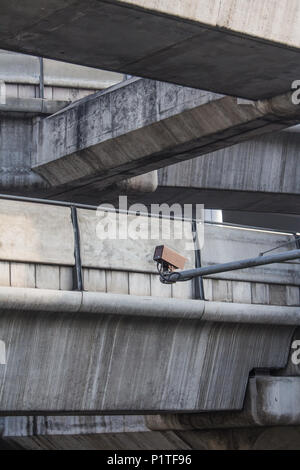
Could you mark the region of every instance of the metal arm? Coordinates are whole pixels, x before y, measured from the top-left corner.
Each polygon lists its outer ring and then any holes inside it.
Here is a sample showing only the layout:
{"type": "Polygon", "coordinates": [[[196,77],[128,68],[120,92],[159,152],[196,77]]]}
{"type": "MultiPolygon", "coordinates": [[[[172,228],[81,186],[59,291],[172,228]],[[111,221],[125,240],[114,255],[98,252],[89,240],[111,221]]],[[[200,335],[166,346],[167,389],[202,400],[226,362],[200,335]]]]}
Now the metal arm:
{"type": "Polygon", "coordinates": [[[214,265],[190,270],[181,271],[170,273],[161,273],[162,281],[165,283],[175,283],[179,281],[186,281],[201,276],[205,276],[230,271],[276,263],[298,259],[300,258],[300,249],[296,250],[293,250],[282,253],[266,256],[261,256],[227,263],[214,265]]]}

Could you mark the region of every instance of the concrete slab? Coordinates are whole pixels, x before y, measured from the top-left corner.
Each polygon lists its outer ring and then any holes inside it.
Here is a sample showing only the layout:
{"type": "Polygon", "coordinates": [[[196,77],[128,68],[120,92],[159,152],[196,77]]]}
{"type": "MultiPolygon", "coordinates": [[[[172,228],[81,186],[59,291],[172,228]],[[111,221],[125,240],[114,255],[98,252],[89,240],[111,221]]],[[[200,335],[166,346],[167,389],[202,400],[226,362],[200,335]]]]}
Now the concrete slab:
{"type": "Polygon", "coordinates": [[[300,41],[298,24],[300,15],[298,0],[254,0],[246,3],[242,0],[161,1],[149,0],[87,0],[43,1],[26,0],[19,4],[3,0],[0,24],[0,47],[13,50],[139,76],[168,81],[179,84],[252,99],[271,97],[289,91],[292,82],[300,77],[299,53],[300,41]]]}

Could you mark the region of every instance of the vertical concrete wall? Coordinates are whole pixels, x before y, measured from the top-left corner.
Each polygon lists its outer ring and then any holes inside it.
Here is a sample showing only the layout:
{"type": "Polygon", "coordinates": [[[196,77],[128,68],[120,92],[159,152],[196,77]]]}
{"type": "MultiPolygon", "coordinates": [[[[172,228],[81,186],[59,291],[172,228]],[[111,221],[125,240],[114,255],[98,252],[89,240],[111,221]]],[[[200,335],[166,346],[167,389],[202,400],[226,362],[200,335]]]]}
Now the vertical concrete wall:
{"type": "MultiPolygon", "coordinates": [[[[151,235],[150,220],[154,223],[154,232],[160,233],[158,219],[123,215],[118,219],[114,213],[82,209],[78,209],[78,216],[81,244],[80,243],[84,290],[90,291],[159,297],[192,298],[194,294],[192,282],[179,283],[172,285],[164,285],[160,283],[155,264],[152,260],[155,245],[165,244],[184,254],[187,259],[186,268],[192,268],[195,264],[194,244],[187,249],[186,241],[190,244],[192,235],[190,222],[185,222],[183,226],[172,222],[170,227],[168,218],[161,226],[164,235],[156,239],[147,239],[147,233],[151,235]],[[143,228],[145,236],[143,240],[139,232],[138,239],[126,239],[126,230],[124,238],[111,240],[103,233],[102,228],[106,229],[116,220],[117,235],[127,226],[136,229],[143,228]],[[179,236],[181,228],[185,230],[186,238],[175,240],[176,229],[179,236]],[[172,239],[168,238],[169,228],[172,239]]],[[[74,249],[74,237],[70,208],[24,202],[18,202],[2,200],[0,204],[0,285],[4,286],[62,290],[73,290],[74,249]]],[[[299,271],[297,261],[219,274],[204,279],[205,298],[211,301],[290,306],[299,305],[299,271]]],[[[208,223],[200,229],[202,266],[256,256],[261,252],[294,240],[293,235],[222,226],[208,223]]]]}

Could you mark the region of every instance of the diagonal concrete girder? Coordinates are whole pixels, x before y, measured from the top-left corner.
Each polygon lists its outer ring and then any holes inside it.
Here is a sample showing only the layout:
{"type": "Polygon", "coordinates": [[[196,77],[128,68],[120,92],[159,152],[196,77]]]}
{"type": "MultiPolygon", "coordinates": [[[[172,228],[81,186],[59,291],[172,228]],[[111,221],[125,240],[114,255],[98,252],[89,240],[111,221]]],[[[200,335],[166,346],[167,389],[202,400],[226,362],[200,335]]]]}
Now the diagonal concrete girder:
{"type": "Polygon", "coordinates": [[[75,197],[85,191],[98,191],[121,180],[215,151],[273,131],[277,131],[298,123],[300,119],[300,107],[292,103],[291,94],[279,96],[269,100],[250,102],[160,82],[142,79],[132,79],[127,82],[74,103],[67,108],[43,120],[39,120],[36,125],[36,146],[32,169],[46,179],[54,189],[48,191],[51,197],[70,196],[75,197]]]}
{"type": "Polygon", "coordinates": [[[300,6],[298,0],[176,0],[44,0],[25,0],[21,2],[1,0],[0,47],[3,48],[76,63],[179,84],[250,99],[260,99],[278,95],[289,91],[293,81],[300,78],[300,64],[299,57],[300,37],[299,30],[300,6]]]}

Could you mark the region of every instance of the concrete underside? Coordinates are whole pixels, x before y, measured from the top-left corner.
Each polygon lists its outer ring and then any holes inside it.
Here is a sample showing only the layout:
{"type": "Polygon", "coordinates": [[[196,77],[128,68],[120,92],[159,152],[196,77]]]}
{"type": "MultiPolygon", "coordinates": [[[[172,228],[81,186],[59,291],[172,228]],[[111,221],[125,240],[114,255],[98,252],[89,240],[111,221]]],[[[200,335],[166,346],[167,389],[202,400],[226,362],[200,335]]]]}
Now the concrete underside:
{"type": "Polygon", "coordinates": [[[300,377],[281,377],[260,375],[250,378],[243,411],[194,414],[135,415],[79,416],[50,416],[6,417],[0,418],[0,449],[14,449],[39,450],[43,449],[54,450],[85,449],[98,450],[151,450],[160,449],[164,450],[213,449],[262,449],[300,449],[299,406],[299,398],[300,377]]]}
{"type": "Polygon", "coordinates": [[[241,0],[209,0],[176,2],[167,0],[158,3],[151,0],[118,1],[110,0],[63,0],[51,0],[14,2],[3,0],[1,4],[0,35],[0,47],[3,48],[119,72],[156,79],[230,95],[253,99],[272,97],[290,90],[292,82],[300,77],[299,52],[300,41],[298,31],[299,5],[297,0],[257,0],[245,3],[241,0]]]}
{"type": "MultiPolygon", "coordinates": [[[[167,187],[160,185],[154,193],[144,193],[136,194],[128,193],[128,205],[137,204],[143,204],[149,208],[153,205],[166,203],[170,205],[178,203],[181,204],[204,204],[206,208],[217,209],[221,209],[230,211],[247,211],[252,212],[254,217],[246,223],[247,215],[241,221],[240,218],[234,218],[234,213],[232,212],[230,219],[223,219],[229,222],[241,223],[247,225],[267,227],[269,225],[262,225],[254,221],[255,217],[254,213],[266,213],[299,215],[300,211],[300,196],[296,194],[269,193],[265,192],[212,189],[191,188],[171,186],[167,187]]],[[[71,200],[78,203],[93,204],[98,204],[111,203],[118,207],[120,193],[125,194],[117,188],[112,187],[105,191],[94,194],[83,190],[81,194],[72,194],[71,200]]],[[[299,228],[289,226],[291,231],[298,231],[299,228]]],[[[280,228],[274,219],[273,228],[280,228]]],[[[295,224],[300,224],[295,219],[295,224]]],[[[64,196],[58,198],[64,200],[64,196]]]]}
{"type": "Polygon", "coordinates": [[[113,451],[124,450],[160,450],[164,451],[173,450],[277,450],[300,450],[300,426],[281,427],[270,427],[250,429],[246,428],[222,430],[196,431],[158,431],[96,434],[92,433],[79,435],[40,435],[36,434],[28,436],[4,436],[0,441],[0,449],[7,450],[109,450],[113,451]]]}
{"type": "Polygon", "coordinates": [[[260,212],[262,213],[243,211],[226,211],[226,210],[222,212],[224,222],[249,226],[263,227],[277,230],[281,230],[284,232],[288,232],[290,231],[296,233],[296,232],[300,233],[300,219],[299,215],[293,215],[285,213],[280,213],[260,212]]]}

